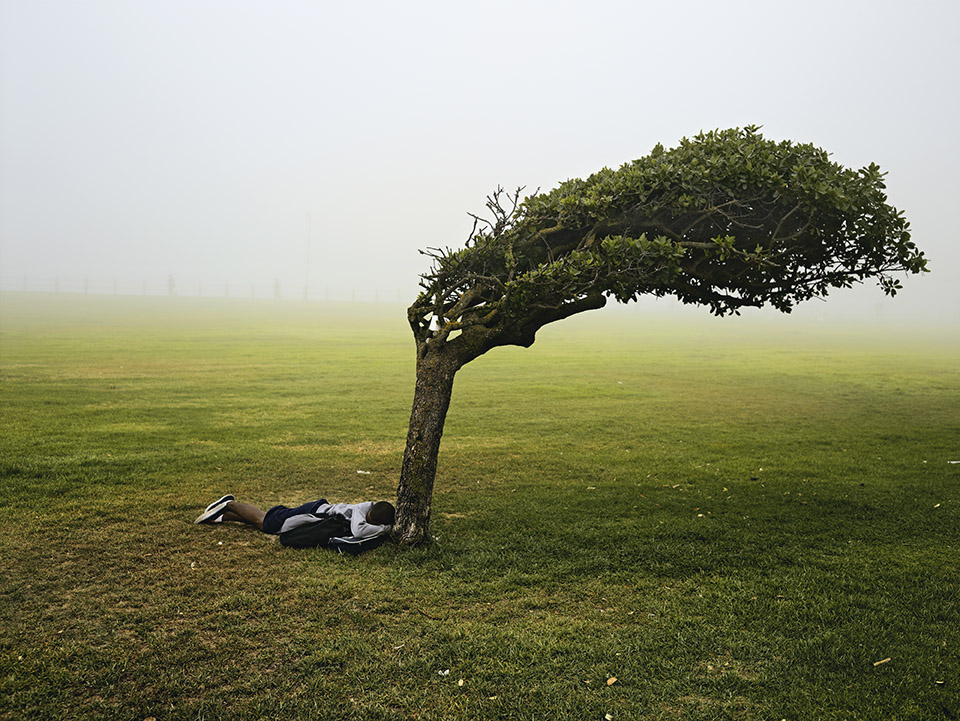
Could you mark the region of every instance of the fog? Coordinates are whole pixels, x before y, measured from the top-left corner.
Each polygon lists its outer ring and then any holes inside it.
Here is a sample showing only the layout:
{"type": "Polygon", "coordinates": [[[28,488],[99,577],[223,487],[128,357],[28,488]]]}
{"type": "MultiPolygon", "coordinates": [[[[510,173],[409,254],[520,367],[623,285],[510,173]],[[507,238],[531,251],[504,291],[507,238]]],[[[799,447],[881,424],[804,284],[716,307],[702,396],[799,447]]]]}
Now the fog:
{"type": "Polygon", "coordinates": [[[768,138],[812,142],[831,151],[836,161],[855,168],[875,161],[887,172],[890,203],[907,212],[916,242],[929,255],[931,274],[906,280],[902,295],[890,301],[873,285],[813,305],[819,315],[960,321],[960,246],[953,216],[960,189],[959,5],[955,2],[612,2],[379,2],[332,3],[313,0],[0,0],[0,289],[98,292],[302,297],[410,302],[428,262],[419,248],[462,245],[486,196],[499,185],[531,191],[643,156],[659,141],[668,146],[701,130],[759,124],[768,138]]]}

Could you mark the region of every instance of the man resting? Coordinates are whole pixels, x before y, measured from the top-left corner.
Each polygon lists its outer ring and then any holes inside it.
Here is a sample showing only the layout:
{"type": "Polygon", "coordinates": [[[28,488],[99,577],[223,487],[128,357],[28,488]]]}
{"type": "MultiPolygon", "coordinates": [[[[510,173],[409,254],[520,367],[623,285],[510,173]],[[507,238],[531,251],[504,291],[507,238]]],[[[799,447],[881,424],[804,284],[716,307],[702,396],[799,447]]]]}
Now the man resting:
{"type": "Polygon", "coordinates": [[[325,499],[309,502],[293,508],[280,505],[274,506],[265,512],[256,506],[236,501],[233,495],[228,494],[208,506],[195,520],[194,524],[211,524],[236,521],[252,525],[265,533],[279,536],[286,545],[323,545],[351,553],[358,553],[381,544],[388,538],[395,518],[395,510],[392,504],[384,501],[353,504],[339,503],[330,505],[325,499]],[[322,543],[284,542],[288,539],[294,539],[309,527],[316,527],[321,521],[326,521],[324,528],[334,535],[324,538],[322,543]]]}

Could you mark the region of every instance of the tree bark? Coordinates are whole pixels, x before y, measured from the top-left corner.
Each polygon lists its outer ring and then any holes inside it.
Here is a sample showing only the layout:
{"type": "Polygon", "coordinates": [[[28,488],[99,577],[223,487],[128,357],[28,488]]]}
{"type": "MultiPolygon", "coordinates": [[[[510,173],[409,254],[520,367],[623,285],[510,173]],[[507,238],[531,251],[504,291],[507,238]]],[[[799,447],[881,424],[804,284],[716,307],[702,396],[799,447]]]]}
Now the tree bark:
{"type": "Polygon", "coordinates": [[[430,512],[440,442],[452,392],[454,377],[460,366],[450,354],[430,352],[418,359],[415,392],[397,496],[396,520],[392,536],[402,545],[414,545],[428,539],[430,512]]]}

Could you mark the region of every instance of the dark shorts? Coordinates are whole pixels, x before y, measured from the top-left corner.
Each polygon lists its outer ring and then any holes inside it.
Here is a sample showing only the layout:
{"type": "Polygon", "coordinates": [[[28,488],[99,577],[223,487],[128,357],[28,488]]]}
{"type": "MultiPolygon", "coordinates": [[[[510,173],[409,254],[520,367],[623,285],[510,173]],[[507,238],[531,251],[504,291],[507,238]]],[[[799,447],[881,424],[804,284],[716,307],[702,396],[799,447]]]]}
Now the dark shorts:
{"type": "Polygon", "coordinates": [[[319,500],[306,503],[294,508],[289,508],[282,505],[275,506],[269,509],[266,513],[263,522],[263,532],[269,534],[278,535],[284,522],[289,518],[297,515],[314,513],[319,506],[327,503],[326,499],[319,500]]]}

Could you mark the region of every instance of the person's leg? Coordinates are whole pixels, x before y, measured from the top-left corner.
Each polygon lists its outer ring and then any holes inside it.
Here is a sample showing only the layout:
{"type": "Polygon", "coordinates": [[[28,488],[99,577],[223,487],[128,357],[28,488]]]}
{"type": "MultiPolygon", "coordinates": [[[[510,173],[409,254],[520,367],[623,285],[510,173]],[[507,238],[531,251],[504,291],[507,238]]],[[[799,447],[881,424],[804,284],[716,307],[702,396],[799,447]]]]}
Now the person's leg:
{"type": "Polygon", "coordinates": [[[250,504],[233,501],[229,501],[226,506],[226,510],[222,517],[222,521],[238,521],[253,525],[262,531],[265,512],[256,506],[250,504]]]}

